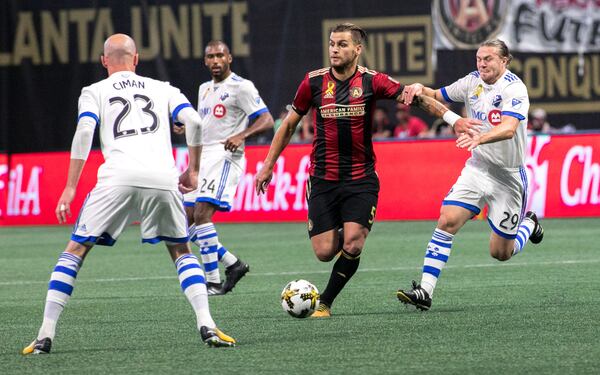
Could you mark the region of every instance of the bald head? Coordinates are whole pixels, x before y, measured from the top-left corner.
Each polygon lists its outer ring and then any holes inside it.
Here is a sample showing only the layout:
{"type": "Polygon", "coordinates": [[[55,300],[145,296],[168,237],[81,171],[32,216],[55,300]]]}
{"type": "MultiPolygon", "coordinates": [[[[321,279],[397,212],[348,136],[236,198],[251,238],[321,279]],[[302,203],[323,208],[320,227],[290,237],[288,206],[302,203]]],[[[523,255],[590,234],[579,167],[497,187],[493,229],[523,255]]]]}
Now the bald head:
{"type": "Polygon", "coordinates": [[[133,59],[137,52],[136,48],[135,43],[132,38],[127,35],[123,34],[114,34],[107,39],[104,44],[104,50],[103,52],[104,56],[109,58],[111,62],[118,63],[119,61],[124,62],[128,59],[133,59]]]}
{"type": "Polygon", "coordinates": [[[124,71],[130,71],[135,72],[135,68],[138,63],[138,56],[135,44],[132,38],[124,34],[114,34],[105,41],[104,46],[103,54],[101,57],[102,64],[108,71],[109,76],[115,72],[124,71]]]}

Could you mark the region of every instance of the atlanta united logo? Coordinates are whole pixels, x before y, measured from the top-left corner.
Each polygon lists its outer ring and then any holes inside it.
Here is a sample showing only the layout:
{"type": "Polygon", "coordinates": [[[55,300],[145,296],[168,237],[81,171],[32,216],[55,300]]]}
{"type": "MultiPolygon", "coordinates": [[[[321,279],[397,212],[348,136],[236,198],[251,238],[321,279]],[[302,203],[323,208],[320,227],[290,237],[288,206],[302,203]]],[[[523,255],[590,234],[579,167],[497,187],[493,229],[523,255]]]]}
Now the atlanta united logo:
{"type": "Polygon", "coordinates": [[[362,88],[358,87],[351,87],[350,90],[350,95],[354,98],[359,98],[362,94],[363,93],[362,88]]]}
{"type": "Polygon", "coordinates": [[[433,10],[435,22],[439,25],[444,34],[453,45],[460,48],[469,48],[478,47],[480,43],[493,38],[499,33],[504,21],[507,10],[508,1],[504,0],[472,0],[468,1],[460,0],[435,0],[433,10]]]}

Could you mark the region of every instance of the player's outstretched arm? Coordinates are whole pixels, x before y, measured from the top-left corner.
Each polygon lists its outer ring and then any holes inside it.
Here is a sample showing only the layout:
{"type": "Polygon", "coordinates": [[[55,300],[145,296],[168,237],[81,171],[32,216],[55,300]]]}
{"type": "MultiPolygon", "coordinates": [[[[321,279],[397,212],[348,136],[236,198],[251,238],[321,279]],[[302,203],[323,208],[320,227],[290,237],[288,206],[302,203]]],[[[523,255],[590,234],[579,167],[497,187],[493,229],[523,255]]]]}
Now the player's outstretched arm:
{"type": "Polygon", "coordinates": [[[224,148],[229,151],[234,152],[241,146],[245,139],[252,135],[261,133],[273,127],[274,125],[274,121],[272,115],[268,112],[264,112],[258,116],[252,125],[248,127],[243,131],[239,133],[228,138],[224,143],[224,148]]]}
{"type": "Polygon", "coordinates": [[[436,117],[441,118],[453,127],[455,132],[460,135],[464,133],[473,134],[479,133],[482,122],[478,120],[469,118],[463,118],[446,107],[439,101],[431,97],[424,95],[422,95],[415,98],[413,105],[417,105],[431,115],[436,117]]]}
{"type": "Polygon", "coordinates": [[[477,120],[462,118],[442,104],[445,100],[440,89],[435,90],[418,83],[405,86],[397,101],[402,102],[408,105],[417,105],[431,115],[442,119],[452,126],[457,134],[467,133],[472,134],[479,133],[481,122],[477,120]]]}
{"type": "Polygon", "coordinates": [[[269,184],[271,180],[274,166],[281,153],[289,143],[294,133],[296,128],[302,117],[298,113],[293,110],[290,110],[275,135],[272,142],[267,156],[262,167],[255,177],[255,185],[257,194],[266,193],[269,184]]]}
{"type": "Polygon", "coordinates": [[[425,86],[420,83],[416,83],[414,84],[405,86],[398,100],[408,105],[412,104],[415,97],[422,96],[426,96],[437,100],[441,102],[445,102],[440,90],[436,90],[425,86]]]}

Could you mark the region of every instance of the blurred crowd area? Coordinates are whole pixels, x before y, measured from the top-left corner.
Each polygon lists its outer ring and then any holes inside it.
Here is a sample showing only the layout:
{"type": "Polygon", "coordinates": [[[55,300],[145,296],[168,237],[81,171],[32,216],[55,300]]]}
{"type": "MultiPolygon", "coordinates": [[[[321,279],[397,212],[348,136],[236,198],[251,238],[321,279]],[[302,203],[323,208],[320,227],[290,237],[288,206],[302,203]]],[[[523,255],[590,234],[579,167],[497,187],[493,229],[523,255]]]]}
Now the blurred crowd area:
{"type": "MultiPolygon", "coordinates": [[[[405,139],[413,139],[452,138],[454,134],[452,128],[441,119],[435,119],[425,114],[419,109],[400,103],[390,105],[377,107],[373,116],[372,135],[374,141],[381,141],[405,139]]],[[[573,124],[551,124],[544,108],[532,106],[528,119],[528,134],[558,134],[573,133],[577,130],[573,124]]],[[[309,113],[303,117],[292,138],[290,143],[311,143],[314,132],[314,113],[312,109],[309,113]]],[[[277,112],[272,112],[275,119],[275,125],[273,130],[259,135],[247,140],[247,144],[270,144],[274,134],[291,108],[288,104],[277,112]]],[[[449,107],[455,112],[467,117],[465,106],[456,104],[449,107]]]]}

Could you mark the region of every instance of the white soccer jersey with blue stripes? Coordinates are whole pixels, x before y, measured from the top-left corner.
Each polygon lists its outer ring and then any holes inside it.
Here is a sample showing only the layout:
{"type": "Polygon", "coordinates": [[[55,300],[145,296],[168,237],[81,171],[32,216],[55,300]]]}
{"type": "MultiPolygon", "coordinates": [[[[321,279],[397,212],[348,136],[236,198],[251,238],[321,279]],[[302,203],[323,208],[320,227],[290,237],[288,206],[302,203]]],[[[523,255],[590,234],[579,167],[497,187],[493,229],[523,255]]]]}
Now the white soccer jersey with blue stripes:
{"type": "MultiPolygon", "coordinates": [[[[200,85],[198,96],[198,112],[203,120],[202,137],[204,146],[220,144],[230,137],[243,131],[247,128],[249,121],[269,110],[252,82],[239,76],[232,72],[226,79],[220,82],[208,81],[200,85]]],[[[244,150],[242,145],[240,151],[244,150]]]]}
{"type": "Polygon", "coordinates": [[[501,123],[501,116],[511,116],[517,118],[520,122],[516,132],[512,139],[480,145],[472,151],[473,161],[481,161],[487,164],[504,168],[517,168],[524,164],[527,138],[527,119],[529,107],[529,99],[526,87],[520,79],[508,69],[494,84],[490,85],[483,82],[476,70],[452,84],[441,89],[442,95],[447,102],[464,102],[469,116],[483,121],[483,127],[482,132],[487,132],[501,123]]]}
{"type": "Polygon", "coordinates": [[[124,71],[115,73],[103,80],[83,88],[79,100],[79,118],[88,116],[96,120],[99,129],[102,151],[105,161],[98,170],[98,185],[123,185],[172,190],[177,190],[178,173],[173,156],[170,131],[170,116],[176,119],[180,110],[191,105],[186,97],[168,83],[140,76],[132,72],[124,71]]]}

